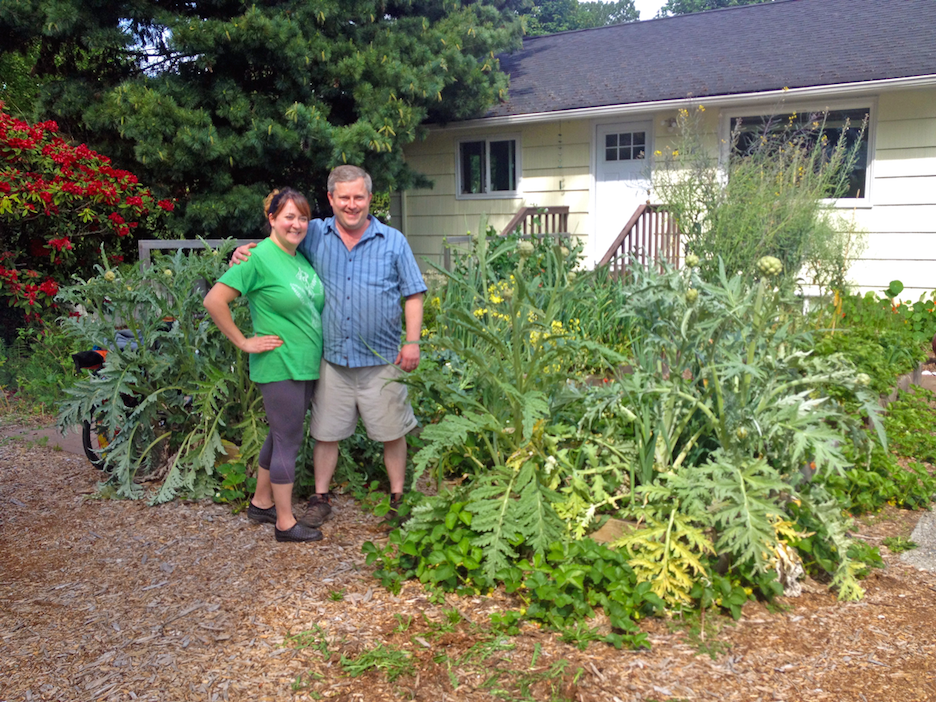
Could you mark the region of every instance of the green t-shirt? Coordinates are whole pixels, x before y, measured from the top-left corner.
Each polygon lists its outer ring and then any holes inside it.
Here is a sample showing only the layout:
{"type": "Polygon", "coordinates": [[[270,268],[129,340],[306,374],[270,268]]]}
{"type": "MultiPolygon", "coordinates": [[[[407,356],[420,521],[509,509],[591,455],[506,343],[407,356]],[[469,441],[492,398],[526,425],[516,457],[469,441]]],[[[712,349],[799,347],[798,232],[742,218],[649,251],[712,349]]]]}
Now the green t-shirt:
{"type": "Polygon", "coordinates": [[[313,380],[318,378],[323,346],[323,330],[320,316],[324,305],[324,288],[317,274],[303,255],[292,256],[281,249],[269,238],[259,243],[248,260],[228,269],[219,280],[247,297],[255,336],[276,335],[282,339],[283,345],[270,351],[249,355],[249,373],[252,381],[262,383],[290,380],[313,380]]]}

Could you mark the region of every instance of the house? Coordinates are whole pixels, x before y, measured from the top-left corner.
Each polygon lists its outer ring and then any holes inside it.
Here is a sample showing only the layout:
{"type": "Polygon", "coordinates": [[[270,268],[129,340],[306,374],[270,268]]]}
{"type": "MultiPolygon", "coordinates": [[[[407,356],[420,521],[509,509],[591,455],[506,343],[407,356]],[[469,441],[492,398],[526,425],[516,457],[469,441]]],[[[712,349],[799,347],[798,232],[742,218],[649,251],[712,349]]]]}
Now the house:
{"type": "Polygon", "coordinates": [[[653,201],[654,154],[672,144],[678,109],[704,105],[704,127],[714,150],[729,135],[733,119],[828,110],[830,127],[869,120],[851,193],[834,204],[868,233],[866,250],[850,269],[850,277],[860,288],[882,290],[893,279],[903,280],[910,299],[936,288],[936,7],[934,0],[779,0],[774,2],[525,39],[521,51],[500,57],[501,68],[510,75],[509,99],[478,119],[431,128],[427,139],[404,149],[408,163],[434,181],[434,187],[398,193],[394,199],[394,223],[405,232],[418,256],[439,263],[444,239],[477,230],[483,217],[500,229],[523,207],[568,207],[568,231],[584,240],[588,261],[598,262],[641,202],[653,201]]]}

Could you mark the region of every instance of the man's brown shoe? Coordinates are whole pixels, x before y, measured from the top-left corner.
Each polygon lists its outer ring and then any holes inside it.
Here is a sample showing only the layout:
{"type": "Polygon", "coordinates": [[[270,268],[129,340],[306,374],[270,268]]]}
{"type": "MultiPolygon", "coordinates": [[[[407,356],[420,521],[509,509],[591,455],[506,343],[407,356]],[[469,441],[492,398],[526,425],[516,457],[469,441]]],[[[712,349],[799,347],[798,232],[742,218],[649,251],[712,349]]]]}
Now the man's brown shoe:
{"type": "Polygon", "coordinates": [[[332,510],[330,503],[330,493],[313,495],[308,504],[308,506],[302,521],[312,527],[316,527],[320,526],[330,517],[332,510]]]}

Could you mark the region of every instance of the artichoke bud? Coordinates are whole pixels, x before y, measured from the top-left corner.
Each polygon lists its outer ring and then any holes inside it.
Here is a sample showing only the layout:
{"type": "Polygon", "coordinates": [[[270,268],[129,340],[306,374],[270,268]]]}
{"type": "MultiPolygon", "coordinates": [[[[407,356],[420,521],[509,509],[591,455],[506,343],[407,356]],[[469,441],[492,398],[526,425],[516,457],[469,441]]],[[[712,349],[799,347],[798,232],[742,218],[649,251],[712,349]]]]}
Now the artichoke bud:
{"type": "Polygon", "coordinates": [[[778,258],[771,256],[763,256],[757,263],[757,267],[760,273],[766,277],[771,277],[779,275],[783,272],[783,267],[782,263],[778,258]]]}

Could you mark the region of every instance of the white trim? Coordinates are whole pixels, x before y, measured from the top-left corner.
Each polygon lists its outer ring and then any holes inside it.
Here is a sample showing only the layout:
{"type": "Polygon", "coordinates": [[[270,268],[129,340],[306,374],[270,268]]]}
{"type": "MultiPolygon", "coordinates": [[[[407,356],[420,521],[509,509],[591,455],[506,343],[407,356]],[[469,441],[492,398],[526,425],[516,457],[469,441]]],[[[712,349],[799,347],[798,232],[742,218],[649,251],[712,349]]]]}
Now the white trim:
{"type": "MultiPolygon", "coordinates": [[[[876,96],[864,98],[857,97],[847,100],[834,100],[830,102],[784,100],[782,105],[775,103],[771,108],[774,114],[784,114],[788,112],[831,111],[860,109],[867,108],[869,116],[867,129],[868,145],[866,177],[864,196],[857,198],[842,198],[834,200],[830,199],[823,201],[837,208],[868,209],[873,205],[873,172],[875,159],[875,146],[878,103],[876,96]]],[[[751,116],[751,109],[760,105],[747,104],[732,108],[722,109],[719,115],[718,137],[719,141],[719,162],[722,169],[727,161],[732,117],[751,116]]]]}
{"type": "Polygon", "coordinates": [[[615,119],[638,114],[677,109],[686,105],[704,103],[706,107],[725,107],[760,102],[771,103],[781,98],[785,100],[818,100],[827,97],[834,98],[869,96],[891,90],[936,87],[936,74],[922,76],[787,89],[730,95],[703,96],[620,105],[614,105],[475,119],[444,126],[428,125],[430,131],[444,131],[451,132],[488,127],[512,126],[533,123],[575,119],[615,119]]]}
{"type": "Polygon", "coordinates": [[[516,199],[522,197],[521,181],[522,177],[522,158],[521,153],[522,145],[520,133],[500,133],[489,135],[472,135],[455,138],[455,159],[456,163],[455,184],[455,200],[516,199]],[[478,142],[482,140],[485,144],[485,159],[486,171],[484,175],[486,186],[490,188],[490,143],[494,141],[513,141],[515,160],[514,166],[515,184],[515,189],[507,191],[488,191],[481,193],[463,193],[462,188],[462,182],[461,143],[478,142]]]}

